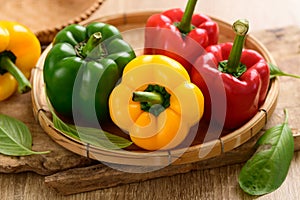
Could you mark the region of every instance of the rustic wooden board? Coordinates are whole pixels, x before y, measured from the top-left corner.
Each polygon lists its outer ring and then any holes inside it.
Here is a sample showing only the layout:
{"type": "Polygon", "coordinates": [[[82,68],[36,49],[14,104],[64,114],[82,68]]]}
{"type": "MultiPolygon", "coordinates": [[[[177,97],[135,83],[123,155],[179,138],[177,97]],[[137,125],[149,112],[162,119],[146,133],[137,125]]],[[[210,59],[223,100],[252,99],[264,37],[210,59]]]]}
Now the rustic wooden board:
{"type": "Polygon", "coordinates": [[[0,102],[0,113],[8,115],[16,118],[24,122],[29,128],[32,134],[33,140],[33,144],[32,149],[38,151],[46,151],[50,150],[52,153],[41,155],[35,155],[23,157],[15,157],[7,156],[0,154],[0,172],[7,173],[14,173],[27,171],[31,171],[35,172],[39,174],[46,175],[52,174],[56,172],[80,166],[85,166],[90,165],[93,161],[84,157],[77,155],[66,150],[62,147],[51,140],[48,136],[43,130],[34,118],[33,114],[30,93],[23,95],[16,94],[12,97],[6,101],[0,102]]]}
{"type": "MultiPolygon", "coordinates": [[[[20,157],[12,157],[0,155],[0,172],[9,173],[13,173],[25,171],[33,171],[40,174],[49,175],[45,177],[45,183],[59,192],[65,194],[69,194],[116,186],[117,185],[142,181],[165,176],[170,176],[175,174],[186,173],[193,170],[199,170],[237,163],[243,162],[249,158],[254,150],[253,146],[257,138],[254,138],[242,146],[219,157],[200,162],[177,166],[172,166],[156,171],[148,173],[136,175],[132,173],[127,173],[115,170],[105,165],[77,155],[66,150],[55,143],[47,136],[35,120],[33,116],[30,95],[16,95],[6,101],[0,103],[0,112],[18,118],[27,124],[33,135],[33,149],[38,151],[51,150],[51,154],[20,157]]],[[[281,69],[285,71],[300,74],[300,57],[299,53],[300,29],[295,27],[288,27],[280,29],[262,31],[254,34],[271,52],[281,69]]],[[[277,107],[274,113],[268,122],[265,128],[267,128],[282,122],[283,118],[283,108],[288,108],[290,115],[289,122],[295,137],[295,151],[300,149],[299,133],[300,127],[300,120],[295,117],[300,115],[300,101],[296,100],[300,98],[300,84],[299,80],[284,77],[280,79],[280,85],[281,89],[277,107]]],[[[136,168],[128,166],[126,170],[135,170],[136,168]]],[[[264,133],[260,131],[259,135],[264,133]]]]}

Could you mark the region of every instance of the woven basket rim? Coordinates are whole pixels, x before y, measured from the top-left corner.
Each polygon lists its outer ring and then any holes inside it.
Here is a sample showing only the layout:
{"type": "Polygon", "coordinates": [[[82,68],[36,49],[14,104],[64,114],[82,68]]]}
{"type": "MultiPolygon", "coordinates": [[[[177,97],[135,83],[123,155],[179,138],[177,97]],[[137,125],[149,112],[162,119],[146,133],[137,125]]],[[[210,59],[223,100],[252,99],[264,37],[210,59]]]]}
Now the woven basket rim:
{"type": "MultiPolygon", "coordinates": [[[[196,145],[183,149],[178,149],[167,151],[159,151],[149,155],[149,152],[139,151],[133,151],[111,150],[93,146],[77,140],[55,129],[49,117],[49,113],[47,113],[47,104],[41,103],[41,98],[45,98],[45,94],[40,97],[41,92],[45,90],[40,91],[40,87],[44,88],[39,81],[43,68],[43,61],[45,57],[45,53],[52,47],[49,45],[38,62],[37,66],[33,71],[32,82],[33,80],[33,86],[32,99],[34,111],[36,118],[48,135],[49,135],[58,143],[68,149],[76,153],[93,159],[97,159],[98,160],[101,155],[101,161],[109,162],[118,164],[141,165],[147,165],[182,164],[195,162],[218,156],[235,148],[243,144],[257,134],[267,122],[269,118],[272,114],[276,106],[277,100],[279,93],[279,80],[276,78],[271,80],[270,88],[265,102],[260,108],[257,114],[247,123],[238,129],[218,139],[201,144],[196,145]],[[199,150],[205,151],[205,150],[209,151],[205,157],[199,157],[199,150]],[[156,161],[160,159],[162,160],[158,162],[153,162],[154,159],[156,161]],[[148,162],[139,162],[144,159],[148,162]],[[240,141],[238,144],[236,140],[240,141]],[[120,163],[120,158],[122,158],[120,163]]],[[[119,15],[107,16],[89,21],[83,21],[84,24],[94,21],[99,21],[112,24],[117,26],[131,24],[137,19],[137,24],[140,24],[141,20],[152,14],[157,13],[157,11],[147,11],[145,12],[130,13],[119,15]]],[[[245,44],[257,48],[267,61],[276,64],[274,59],[265,47],[255,38],[250,33],[245,44]]],[[[223,29],[228,29],[231,25],[215,17],[211,17],[214,21],[218,22],[220,29],[220,34],[223,29]]]]}
{"type": "Polygon", "coordinates": [[[52,28],[47,29],[40,31],[38,31],[35,33],[42,44],[47,44],[51,43],[56,33],[65,27],[71,24],[78,23],[87,19],[102,5],[105,0],[95,0],[94,4],[89,7],[85,12],[72,19],[52,28]]]}

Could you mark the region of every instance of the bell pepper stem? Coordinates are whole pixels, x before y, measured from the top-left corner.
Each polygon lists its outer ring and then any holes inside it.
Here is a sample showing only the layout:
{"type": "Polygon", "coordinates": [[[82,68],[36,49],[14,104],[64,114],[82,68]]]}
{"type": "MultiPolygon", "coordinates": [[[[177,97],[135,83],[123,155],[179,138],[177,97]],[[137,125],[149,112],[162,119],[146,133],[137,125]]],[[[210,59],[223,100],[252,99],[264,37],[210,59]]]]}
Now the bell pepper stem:
{"type": "Polygon", "coordinates": [[[228,58],[227,69],[228,73],[232,73],[237,72],[240,64],[240,61],[244,44],[247,32],[248,32],[249,28],[249,24],[248,20],[244,19],[240,19],[235,22],[234,23],[232,28],[236,34],[232,48],[230,54],[228,58]]]}
{"type": "Polygon", "coordinates": [[[159,94],[154,92],[138,91],[137,92],[133,92],[133,95],[132,100],[136,102],[146,102],[152,104],[150,105],[158,104],[162,104],[163,100],[162,96],[159,94]]]}
{"type": "Polygon", "coordinates": [[[192,27],[191,23],[193,14],[197,1],[198,0],[188,0],[188,2],[186,6],[185,11],[180,23],[177,26],[181,33],[185,34],[189,33],[192,29],[192,27]]]}
{"type": "Polygon", "coordinates": [[[170,106],[170,97],[171,95],[167,92],[165,88],[159,85],[154,84],[156,85],[149,84],[145,91],[139,91],[133,92],[133,95],[132,100],[136,102],[140,102],[141,108],[141,110],[143,110],[151,113],[156,116],[157,116],[167,108],[170,106]]]}
{"type": "Polygon", "coordinates": [[[102,36],[101,32],[94,32],[96,33],[92,34],[86,43],[83,47],[81,53],[81,54],[84,58],[86,57],[90,57],[89,55],[102,41],[102,36]]]}
{"type": "Polygon", "coordinates": [[[18,83],[18,92],[22,94],[30,91],[31,89],[31,85],[29,81],[21,71],[11,60],[8,56],[1,56],[0,59],[0,64],[1,68],[5,70],[10,73],[10,74],[14,76],[18,83]]]}

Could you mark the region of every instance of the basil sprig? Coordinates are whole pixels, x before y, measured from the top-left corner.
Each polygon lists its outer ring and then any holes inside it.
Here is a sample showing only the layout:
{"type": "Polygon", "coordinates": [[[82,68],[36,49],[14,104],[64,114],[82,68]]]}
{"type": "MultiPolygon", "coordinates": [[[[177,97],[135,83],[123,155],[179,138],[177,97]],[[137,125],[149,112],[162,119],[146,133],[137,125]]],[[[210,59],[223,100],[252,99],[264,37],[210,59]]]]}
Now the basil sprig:
{"type": "Polygon", "coordinates": [[[14,156],[23,156],[35,154],[42,154],[49,153],[49,151],[41,152],[32,151],[31,149],[32,143],[32,138],[31,133],[28,127],[22,122],[16,119],[6,115],[2,114],[0,114],[0,153],[5,155],[14,156]]]}
{"type": "Polygon", "coordinates": [[[271,128],[266,131],[259,139],[256,144],[258,148],[255,153],[246,163],[243,167],[240,173],[239,178],[239,184],[242,189],[247,193],[251,195],[263,195],[272,192],[281,186],[285,179],[287,175],[291,161],[293,157],[294,151],[294,142],[292,132],[288,125],[288,115],[287,110],[284,110],[286,116],[284,123],[271,128]]]}

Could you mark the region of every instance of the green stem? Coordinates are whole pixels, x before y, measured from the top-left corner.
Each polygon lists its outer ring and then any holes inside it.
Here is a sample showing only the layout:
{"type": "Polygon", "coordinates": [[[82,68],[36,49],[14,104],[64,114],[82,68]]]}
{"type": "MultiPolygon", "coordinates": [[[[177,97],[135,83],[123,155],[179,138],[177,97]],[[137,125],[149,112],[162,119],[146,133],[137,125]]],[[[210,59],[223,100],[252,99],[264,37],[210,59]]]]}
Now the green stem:
{"type": "Polygon", "coordinates": [[[0,65],[2,69],[7,70],[10,74],[14,76],[18,83],[18,90],[21,94],[24,93],[29,92],[31,89],[31,85],[29,81],[21,71],[11,60],[8,56],[1,56],[0,59],[0,65]]]}
{"type": "Polygon", "coordinates": [[[133,92],[133,95],[132,100],[136,102],[146,102],[152,105],[157,104],[161,104],[163,103],[163,99],[162,95],[159,94],[155,92],[137,91],[139,92],[133,92]]]}
{"type": "Polygon", "coordinates": [[[181,33],[185,34],[189,33],[192,29],[193,28],[191,24],[192,18],[197,1],[198,0],[188,0],[187,7],[186,5],[185,11],[180,23],[177,26],[181,33]]]}
{"type": "Polygon", "coordinates": [[[157,116],[167,108],[170,106],[170,95],[163,86],[150,84],[144,91],[141,91],[133,92],[133,96],[132,100],[136,102],[140,102],[141,108],[141,110],[148,112],[149,112],[154,115],[157,116]]]}
{"type": "Polygon", "coordinates": [[[268,63],[268,64],[270,71],[270,79],[280,76],[285,76],[295,78],[300,79],[300,76],[298,75],[286,73],[281,70],[275,65],[271,63],[268,63]]]}
{"type": "Polygon", "coordinates": [[[227,67],[227,72],[232,74],[238,71],[240,65],[240,61],[245,40],[246,36],[247,33],[249,28],[249,24],[248,20],[244,20],[240,19],[241,20],[237,20],[233,25],[233,29],[236,34],[234,41],[233,46],[230,53],[228,60],[227,67]]]}
{"type": "Polygon", "coordinates": [[[300,79],[300,76],[292,74],[284,73],[283,72],[283,76],[285,76],[295,78],[300,79]]]}
{"type": "Polygon", "coordinates": [[[95,48],[102,42],[102,36],[101,32],[94,32],[96,33],[92,34],[86,43],[83,47],[81,51],[81,54],[84,58],[89,57],[90,57],[89,55],[94,49],[95,48]]]}
{"type": "Polygon", "coordinates": [[[285,122],[283,123],[287,124],[288,122],[288,111],[285,107],[284,109],[285,118],[285,122]]]}

